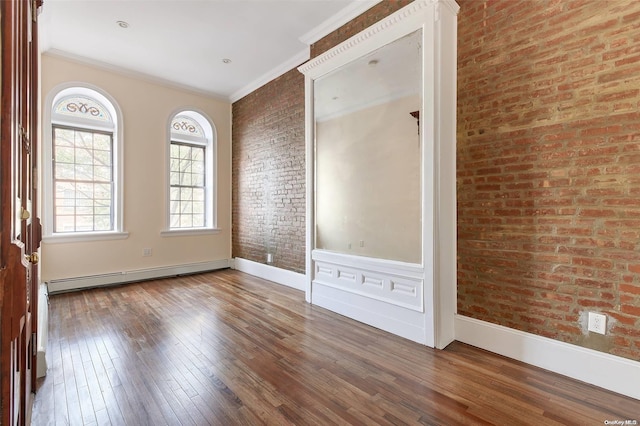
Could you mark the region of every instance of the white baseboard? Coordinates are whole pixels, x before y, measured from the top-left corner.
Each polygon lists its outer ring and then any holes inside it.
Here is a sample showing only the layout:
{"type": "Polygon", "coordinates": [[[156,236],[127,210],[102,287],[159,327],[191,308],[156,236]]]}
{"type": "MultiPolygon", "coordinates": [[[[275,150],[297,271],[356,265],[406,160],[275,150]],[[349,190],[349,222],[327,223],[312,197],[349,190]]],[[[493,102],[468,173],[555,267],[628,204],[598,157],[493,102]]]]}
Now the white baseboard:
{"type": "Polygon", "coordinates": [[[40,283],[38,291],[38,311],[37,316],[38,320],[37,327],[37,341],[35,342],[37,350],[36,361],[36,377],[39,378],[46,375],[47,365],[45,353],[47,345],[48,339],[49,299],[49,291],[46,283],[40,283]]]}
{"type": "Polygon", "coordinates": [[[36,377],[39,378],[43,377],[46,375],[47,369],[46,355],[44,350],[39,350],[37,351],[36,360],[37,363],[36,368],[36,377]]]}
{"type": "Polygon", "coordinates": [[[640,363],[635,361],[532,334],[463,316],[457,314],[455,325],[456,340],[557,373],[613,391],[633,398],[640,399],[640,363]]]}
{"type": "Polygon", "coordinates": [[[233,268],[239,271],[243,272],[283,285],[303,291],[306,289],[306,275],[279,268],[269,265],[264,264],[237,257],[233,259],[233,268]]]}
{"type": "Polygon", "coordinates": [[[222,259],[220,260],[180,265],[176,265],[146,269],[126,271],[106,274],[80,277],[50,280],[48,284],[50,294],[67,291],[110,285],[126,283],[194,273],[216,270],[230,267],[230,259],[222,259]]]}

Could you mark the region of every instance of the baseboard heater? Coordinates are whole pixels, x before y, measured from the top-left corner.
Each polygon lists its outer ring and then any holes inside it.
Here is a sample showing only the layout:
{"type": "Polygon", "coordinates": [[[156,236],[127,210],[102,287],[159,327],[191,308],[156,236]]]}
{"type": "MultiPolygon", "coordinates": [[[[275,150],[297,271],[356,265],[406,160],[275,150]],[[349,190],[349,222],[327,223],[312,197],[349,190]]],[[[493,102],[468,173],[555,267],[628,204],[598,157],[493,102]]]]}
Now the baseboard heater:
{"type": "Polygon", "coordinates": [[[169,277],[173,276],[184,275],[221,269],[230,267],[230,258],[213,261],[153,268],[94,275],[88,276],[48,280],[48,290],[49,294],[53,294],[82,289],[120,284],[169,277]]]}

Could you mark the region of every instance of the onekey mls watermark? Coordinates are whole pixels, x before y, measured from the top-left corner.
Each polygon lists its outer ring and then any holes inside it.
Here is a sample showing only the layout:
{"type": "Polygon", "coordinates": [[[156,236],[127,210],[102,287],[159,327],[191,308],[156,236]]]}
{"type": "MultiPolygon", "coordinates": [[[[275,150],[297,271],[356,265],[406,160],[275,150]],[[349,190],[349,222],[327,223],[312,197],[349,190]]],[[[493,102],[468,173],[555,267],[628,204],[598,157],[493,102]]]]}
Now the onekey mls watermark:
{"type": "Polygon", "coordinates": [[[637,425],[639,424],[638,420],[626,419],[628,420],[605,420],[604,423],[606,425],[632,426],[637,425]]]}

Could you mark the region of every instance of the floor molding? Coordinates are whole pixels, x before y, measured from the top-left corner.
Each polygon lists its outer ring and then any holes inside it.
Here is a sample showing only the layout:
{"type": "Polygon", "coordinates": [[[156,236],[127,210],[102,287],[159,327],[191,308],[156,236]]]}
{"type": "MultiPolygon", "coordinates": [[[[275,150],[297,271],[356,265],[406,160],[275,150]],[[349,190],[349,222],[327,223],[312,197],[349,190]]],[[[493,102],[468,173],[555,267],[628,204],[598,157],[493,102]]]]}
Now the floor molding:
{"type": "Polygon", "coordinates": [[[633,398],[640,399],[640,362],[635,361],[532,334],[463,316],[457,315],[455,324],[456,340],[557,373],[613,391],[633,398]]]}
{"type": "Polygon", "coordinates": [[[233,260],[232,268],[279,284],[294,288],[305,292],[306,281],[305,283],[306,275],[264,264],[241,258],[236,257],[233,260]]]}

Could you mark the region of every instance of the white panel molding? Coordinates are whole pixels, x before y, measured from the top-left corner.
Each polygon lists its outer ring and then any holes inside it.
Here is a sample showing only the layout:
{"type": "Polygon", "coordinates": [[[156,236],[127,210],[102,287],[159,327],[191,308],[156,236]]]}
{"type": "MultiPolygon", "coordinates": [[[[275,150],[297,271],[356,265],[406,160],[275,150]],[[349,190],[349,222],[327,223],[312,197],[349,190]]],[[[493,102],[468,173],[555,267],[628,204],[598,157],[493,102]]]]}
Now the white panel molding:
{"type": "Polygon", "coordinates": [[[463,316],[457,314],[455,324],[456,340],[578,380],[592,384],[640,400],[640,362],[635,361],[552,339],[463,316]]]}
{"type": "Polygon", "coordinates": [[[237,257],[233,259],[233,268],[239,271],[286,286],[299,290],[305,291],[306,285],[305,279],[306,275],[287,270],[237,257]]]}
{"type": "Polygon", "coordinates": [[[368,297],[363,297],[357,294],[345,291],[314,281],[313,286],[313,304],[330,310],[337,313],[421,344],[425,344],[427,338],[423,313],[391,304],[368,297]]]}
{"type": "Polygon", "coordinates": [[[48,286],[50,294],[95,287],[121,284],[139,281],[203,272],[226,268],[230,267],[230,259],[222,259],[220,260],[188,264],[168,266],[154,268],[135,270],[88,276],[67,278],[50,280],[48,286]]]}
{"type": "Polygon", "coordinates": [[[298,68],[300,72],[313,79],[317,78],[350,62],[355,59],[422,27],[424,16],[421,12],[427,10],[430,6],[430,2],[424,1],[415,1],[361,32],[336,46],[328,51],[312,59],[298,68]]]}
{"type": "MultiPolygon", "coordinates": [[[[454,318],[456,306],[456,232],[455,171],[456,121],[455,116],[457,25],[458,5],[452,0],[416,0],[347,40],[297,68],[305,75],[306,147],[306,172],[307,194],[306,227],[307,245],[306,256],[306,300],[367,323],[432,347],[442,348],[455,339],[454,318]],[[402,307],[384,298],[373,299],[374,290],[385,287],[385,278],[378,275],[377,266],[351,264],[340,266],[334,261],[328,262],[312,253],[316,245],[315,236],[314,199],[316,188],[314,164],[315,146],[314,81],[382,47],[420,29],[422,39],[422,100],[420,117],[422,202],[422,261],[417,279],[421,280],[421,312],[402,307]],[[418,315],[410,325],[395,326],[392,314],[402,315],[407,312],[418,315]],[[404,332],[401,327],[418,328],[418,332],[404,332]],[[357,293],[348,288],[360,282],[357,293]]],[[[401,295],[407,296],[418,289],[411,282],[397,281],[393,283],[394,297],[401,295]]]]}
{"type": "Polygon", "coordinates": [[[339,254],[320,250],[313,250],[312,255],[316,269],[313,284],[327,286],[363,297],[394,305],[419,312],[424,312],[424,305],[423,290],[424,284],[422,268],[418,265],[381,259],[369,258],[339,254]]]}

